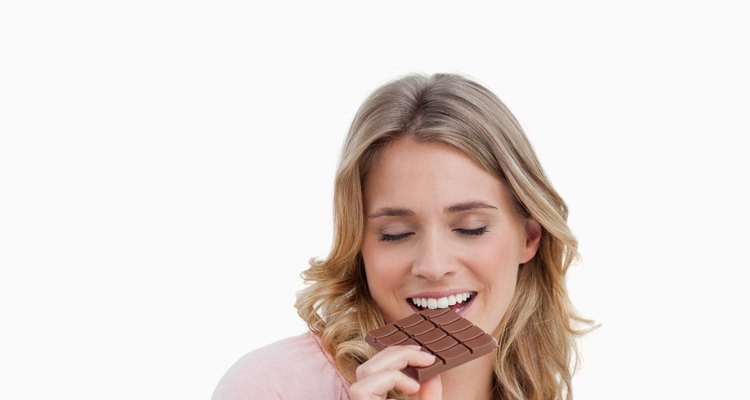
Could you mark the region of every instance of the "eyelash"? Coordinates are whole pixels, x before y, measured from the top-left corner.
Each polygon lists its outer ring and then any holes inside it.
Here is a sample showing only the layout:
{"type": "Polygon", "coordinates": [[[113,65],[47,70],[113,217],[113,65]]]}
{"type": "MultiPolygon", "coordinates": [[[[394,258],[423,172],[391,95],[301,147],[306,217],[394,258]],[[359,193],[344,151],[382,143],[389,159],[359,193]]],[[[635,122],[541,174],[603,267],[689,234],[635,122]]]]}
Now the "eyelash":
{"type": "MultiPolygon", "coordinates": [[[[456,231],[460,232],[465,235],[478,236],[483,235],[488,232],[487,227],[482,227],[475,229],[470,230],[462,229],[456,229],[456,231]]],[[[403,239],[409,236],[414,233],[407,233],[396,235],[390,235],[384,234],[377,240],[382,241],[398,241],[403,239]]]]}

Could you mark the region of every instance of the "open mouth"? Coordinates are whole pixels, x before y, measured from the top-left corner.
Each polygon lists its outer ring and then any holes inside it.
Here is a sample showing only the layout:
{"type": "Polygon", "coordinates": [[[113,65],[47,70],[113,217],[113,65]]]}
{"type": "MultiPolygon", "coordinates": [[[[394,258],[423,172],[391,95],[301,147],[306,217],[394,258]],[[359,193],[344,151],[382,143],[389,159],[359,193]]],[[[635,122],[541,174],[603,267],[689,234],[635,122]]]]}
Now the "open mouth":
{"type": "Polygon", "coordinates": [[[465,292],[445,297],[435,298],[408,298],[407,301],[412,308],[416,311],[428,309],[448,308],[456,312],[460,312],[472,303],[477,293],[475,292],[465,292]]]}

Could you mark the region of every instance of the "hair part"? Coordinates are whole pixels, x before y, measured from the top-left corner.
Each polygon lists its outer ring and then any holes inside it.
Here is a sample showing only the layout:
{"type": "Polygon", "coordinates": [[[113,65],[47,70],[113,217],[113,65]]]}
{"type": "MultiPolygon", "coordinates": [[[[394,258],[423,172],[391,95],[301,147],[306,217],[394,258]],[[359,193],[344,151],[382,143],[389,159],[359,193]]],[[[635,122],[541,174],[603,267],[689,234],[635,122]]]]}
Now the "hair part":
{"type": "Polygon", "coordinates": [[[456,74],[435,74],[430,77],[414,74],[389,82],[372,93],[356,113],[345,142],[336,177],[334,193],[334,236],[331,251],[325,260],[310,259],[310,267],[300,275],[309,286],[299,292],[295,306],[312,331],[320,336],[325,349],[331,354],[338,369],[347,380],[354,383],[356,368],[376,353],[363,339],[367,331],[383,325],[385,320],[368,292],[361,253],[365,221],[364,182],[370,169],[383,149],[396,139],[406,136],[422,142],[444,143],[459,149],[475,162],[504,183],[512,195],[515,208],[519,215],[536,219],[542,227],[539,249],[533,258],[520,266],[515,294],[508,309],[493,335],[499,343],[494,366],[495,383],[493,397],[505,399],[572,399],[572,375],[579,361],[575,339],[588,331],[578,326],[593,323],[576,315],[567,293],[564,277],[573,260],[578,259],[577,242],[567,224],[568,208],[547,178],[520,124],[500,100],[486,88],[471,80],[456,74]]]}

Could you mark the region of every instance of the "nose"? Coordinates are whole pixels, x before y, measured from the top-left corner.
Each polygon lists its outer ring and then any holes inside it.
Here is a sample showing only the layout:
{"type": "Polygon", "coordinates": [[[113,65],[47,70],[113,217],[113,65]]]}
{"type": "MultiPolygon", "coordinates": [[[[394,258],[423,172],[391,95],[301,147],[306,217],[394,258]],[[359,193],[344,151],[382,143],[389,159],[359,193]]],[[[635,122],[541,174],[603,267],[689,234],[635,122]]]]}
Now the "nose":
{"type": "Polygon", "coordinates": [[[450,254],[450,250],[447,242],[435,231],[425,235],[417,248],[411,271],[412,275],[423,278],[429,281],[438,281],[446,276],[451,275],[455,273],[455,263],[450,254]]]}

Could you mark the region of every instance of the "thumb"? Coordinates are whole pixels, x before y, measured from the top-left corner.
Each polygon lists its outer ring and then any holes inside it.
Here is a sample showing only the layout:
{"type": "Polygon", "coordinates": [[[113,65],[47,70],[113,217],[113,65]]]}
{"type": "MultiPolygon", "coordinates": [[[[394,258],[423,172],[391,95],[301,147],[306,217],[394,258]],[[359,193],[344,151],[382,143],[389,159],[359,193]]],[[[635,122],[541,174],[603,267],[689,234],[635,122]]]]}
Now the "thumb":
{"type": "Polygon", "coordinates": [[[418,395],[418,400],[442,400],[442,387],[441,378],[440,374],[439,374],[421,383],[418,395]]]}

